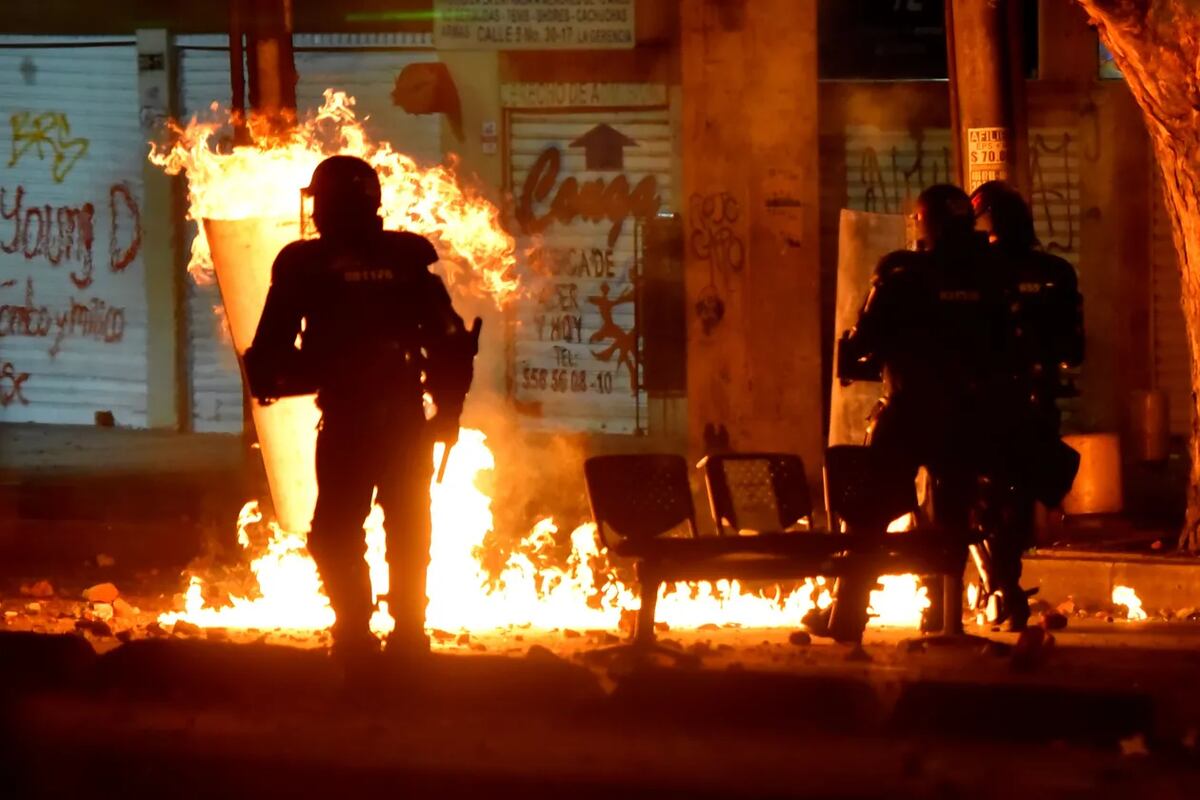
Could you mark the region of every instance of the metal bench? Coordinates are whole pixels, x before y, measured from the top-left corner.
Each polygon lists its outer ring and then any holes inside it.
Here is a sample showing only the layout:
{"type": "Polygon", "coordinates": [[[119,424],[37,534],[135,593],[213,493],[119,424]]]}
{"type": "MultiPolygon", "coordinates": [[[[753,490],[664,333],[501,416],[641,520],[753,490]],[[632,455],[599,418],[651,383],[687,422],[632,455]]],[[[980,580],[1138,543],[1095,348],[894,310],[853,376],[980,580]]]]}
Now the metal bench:
{"type": "MultiPolygon", "coordinates": [[[[886,535],[887,523],[904,512],[891,514],[904,495],[897,489],[874,498],[863,496],[868,482],[876,477],[869,457],[856,452],[834,453],[826,473],[827,492],[847,530],[824,531],[812,530],[812,511],[802,462],[795,455],[764,453],[711,456],[702,463],[712,510],[722,535],[699,537],[685,459],[671,454],[606,455],[589,458],[585,463],[585,481],[600,544],[616,555],[633,560],[641,604],[630,643],[604,651],[634,650],[680,656],[679,652],[659,646],[655,641],[654,620],[660,586],[668,582],[730,579],[751,580],[785,580],[812,577],[870,576],[870,586],[879,575],[894,572],[940,572],[949,560],[946,534],[936,531],[909,532],[902,536],[886,535]],[[753,535],[746,534],[749,518],[756,520],[753,535]]],[[[912,488],[910,484],[906,502],[911,506],[912,488]]]]}

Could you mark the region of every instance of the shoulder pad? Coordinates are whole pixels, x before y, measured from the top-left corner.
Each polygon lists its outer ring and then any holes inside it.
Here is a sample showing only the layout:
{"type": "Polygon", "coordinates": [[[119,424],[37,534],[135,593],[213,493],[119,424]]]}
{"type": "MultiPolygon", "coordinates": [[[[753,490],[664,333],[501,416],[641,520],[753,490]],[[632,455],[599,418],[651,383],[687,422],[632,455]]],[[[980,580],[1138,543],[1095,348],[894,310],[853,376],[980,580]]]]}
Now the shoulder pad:
{"type": "Polygon", "coordinates": [[[1044,251],[1036,251],[1038,258],[1039,266],[1054,275],[1069,275],[1074,276],[1077,274],[1074,266],[1067,260],[1057,255],[1044,251]]]}
{"type": "Polygon", "coordinates": [[[431,242],[425,237],[415,233],[406,231],[385,231],[385,240],[394,257],[398,259],[416,261],[422,268],[437,262],[439,257],[431,242]]]}
{"type": "Polygon", "coordinates": [[[275,259],[272,271],[275,277],[282,273],[291,274],[304,270],[320,262],[322,245],[318,239],[312,240],[300,240],[294,241],[284,246],[275,259]]]}
{"type": "Polygon", "coordinates": [[[878,283],[899,277],[920,267],[923,259],[921,254],[913,251],[902,250],[892,252],[886,255],[879,261],[874,273],[874,281],[878,283]]]}

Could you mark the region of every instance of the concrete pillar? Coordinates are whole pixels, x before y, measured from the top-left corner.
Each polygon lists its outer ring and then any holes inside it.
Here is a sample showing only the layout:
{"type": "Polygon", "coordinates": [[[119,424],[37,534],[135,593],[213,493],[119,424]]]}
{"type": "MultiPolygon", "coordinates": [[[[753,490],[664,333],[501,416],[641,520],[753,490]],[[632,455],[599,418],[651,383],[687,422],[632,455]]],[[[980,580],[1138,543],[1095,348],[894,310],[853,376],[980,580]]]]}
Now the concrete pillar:
{"type": "Polygon", "coordinates": [[[955,133],[961,184],[968,193],[982,183],[994,179],[1005,180],[1017,186],[1027,197],[1030,190],[1028,136],[1025,107],[1021,19],[1023,0],[946,0],[946,26],[952,121],[955,133]]]}
{"type": "MultiPolygon", "coordinates": [[[[144,160],[142,216],[143,236],[142,254],[147,308],[147,421],[148,427],[186,429],[190,427],[191,418],[186,365],[186,275],[182,261],[179,222],[183,216],[180,178],[166,175],[163,171],[144,160]]],[[[164,119],[177,117],[175,57],[168,32],[162,29],[137,30],[139,112],[144,140],[149,141],[159,132],[159,123],[164,119]]]]}
{"type": "Polygon", "coordinates": [[[683,0],[681,8],[685,270],[688,322],[689,445],[693,455],[703,452],[706,427],[725,426],[733,449],[791,451],[803,456],[815,488],[820,476],[823,419],[819,279],[816,0],[683,0]]]}

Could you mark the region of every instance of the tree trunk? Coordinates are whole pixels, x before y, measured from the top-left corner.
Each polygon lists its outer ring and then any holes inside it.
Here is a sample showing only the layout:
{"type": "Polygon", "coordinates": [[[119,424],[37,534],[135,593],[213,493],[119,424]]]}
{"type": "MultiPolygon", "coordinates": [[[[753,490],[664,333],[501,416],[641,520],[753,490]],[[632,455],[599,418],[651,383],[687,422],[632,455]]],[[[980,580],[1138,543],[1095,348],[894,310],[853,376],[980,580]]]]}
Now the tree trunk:
{"type": "Polygon", "coordinates": [[[1128,87],[1142,110],[1162,174],[1165,206],[1169,215],[1181,273],[1181,299],[1189,344],[1192,393],[1191,435],[1189,449],[1191,463],[1186,520],[1179,544],[1181,549],[1200,554],[1200,412],[1196,406],[1200,391],[1200,252],[1200,78],[1196,69],[1200,59],[1200,4],[1192,0],[1076,0],[1089,15],[1125,77],[1128,87]]]}

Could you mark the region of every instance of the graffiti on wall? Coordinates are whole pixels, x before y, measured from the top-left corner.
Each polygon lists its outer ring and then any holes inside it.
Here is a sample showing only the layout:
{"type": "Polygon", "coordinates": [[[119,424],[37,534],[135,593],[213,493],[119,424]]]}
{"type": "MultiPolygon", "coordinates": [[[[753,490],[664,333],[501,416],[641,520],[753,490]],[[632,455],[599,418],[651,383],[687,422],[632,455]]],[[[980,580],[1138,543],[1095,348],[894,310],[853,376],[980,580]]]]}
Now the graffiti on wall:
{"type": "Polygon", "coordinates": [[[1046,250],[1070,257],[1075,255],[1078,249],[1077,232],[1078,194],[1075,165],[1077,154],[1076,143],[1069,131],[1030,132],[1031,202],[1036,227],[1043,246],[1046,250]]]}
{"type": "Polygon", "coordinates": [[[925,187],[950,180],[952,158],[948,131],[929,135],[922,130],[895,142],[865,143],[857,153],[853,153],[849,141],[847,147],[848,160],[856,155],[857,170],[852,169],[849,190],[852,198],[861,196],[861,210],[879,213],[902,213],[925,187]]]}
{"type": "Polygon", "coordinates": [[[32,153],[43,162],[50,156],[50,170],[54,182],[61,184],[80,159],[87,153],[90,141],[83,137],[71,137],[70,121],[65,113],[56,111],[35,113],[31,111],[20,111],[10,115],[11,139],[11,156],[8,164],[10,168],[18,165],[24,157],[32,153]]]}
{"type": "MultiPolygon", "coordinates": [[[[76,265],[68,274],[75,288],[86,289],[94,281],[96,205],[92,201],[63,205],[39,204],[28,200],[24,186],[12,187],[0,186],[0,251],[6,254],[18,254],[28,261],[55,267],[76,265]]],[[[142,236],[140,208],[128,183],[116,183],[109,187],[106,206],[102,206],[109,234],[108,266],[111,272],[121,272],[133,262],[141,248],[142,236]]]]}
{"type": "MultiPolygon", "coordinates": [[[[907,212],[921,190],[932,184],[954,180],[950,130],[941,128],[920,129],[915,131],[888,131],[866,126],[851,126],[846,130],[847,207],[857,210],[894,214],[907,212]]],[[[1038,235],[1044,247],[1072,261],[1077,259],[1079,243],[1078,142],[1070,129],[1033,128],[1030,133],[1031,203],[1038,235]]]]}
{"type": "Polygon", "coordinates": [[[10,158],[7,165],[14,178],[0,181],[0,340],[33,340],[36,350],[23,349],[19,369],[15,359],[0,363],[0,407],[31,405],[30,387],[37,385],[38,373],[53,373],[55,360],[63,353],[85,345],[118,346],[125,341],[128,315],[125,298],[127,286],[111,283],[134,263],[142,247],[141,211],[135,190],[127,181],[89,182],[65,196],[54,192],[52,201],[44,195],[52,184],[77,185],[80,165],[89,152],[89,139],[73,135],[66,113],[21,110],[10,114],[10,158]],[[38,174],[44,161],[50,172],[38,174]]]}
{"type": "Polygon", "coordinates": [[[11,362],[4,362],[0,369],[0,407],[7,407],[15,403],[28,406],[29,402],[22,392],[23,383],[31,377],[27,372],[18,372],[11,362]]]}
{"type": "Polygon", "coordinates": [[[695,311],[705,334],[711,334],[724,318],[725,306],[718,280],[727,288],[727,281],[732,273],[740,273],[744,267],[746,255],[745,241],[738,231],[741,207],[737,199],[726,190],[706,194],[694,193],[689,201],[690,228],[688,246],[695,259],[709,264],[709,281],[700,291],[695,307],[695,311]]]}

